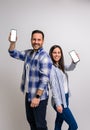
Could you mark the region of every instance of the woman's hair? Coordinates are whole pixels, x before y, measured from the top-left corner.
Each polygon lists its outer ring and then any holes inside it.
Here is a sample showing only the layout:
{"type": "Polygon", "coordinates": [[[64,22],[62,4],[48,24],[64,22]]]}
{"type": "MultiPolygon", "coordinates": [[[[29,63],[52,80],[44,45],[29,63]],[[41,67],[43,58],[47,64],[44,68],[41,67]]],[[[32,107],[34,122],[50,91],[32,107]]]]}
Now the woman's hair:
{"type": "Polygon", "coordinates": [[[59,68],[65,73],[64,66],[64,58],[62,48],[58,45],[53,45],[50,49],[49,54],[52,60],[54,65],[56,64],[54,60],[52,55],[53,51],[55,48],[59,48],[61,52],[61,57],[58,64],[59,64],[59,68]]]}

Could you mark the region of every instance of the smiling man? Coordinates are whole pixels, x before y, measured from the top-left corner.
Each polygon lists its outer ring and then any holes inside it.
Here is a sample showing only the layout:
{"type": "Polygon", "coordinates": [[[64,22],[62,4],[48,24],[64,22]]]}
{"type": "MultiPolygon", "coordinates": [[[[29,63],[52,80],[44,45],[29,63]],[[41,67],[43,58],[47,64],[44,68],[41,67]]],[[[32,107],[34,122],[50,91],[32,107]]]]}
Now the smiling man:
{"type": "Polygon", "coordinates": [[[24,61],[24,67],[22,77],[21,87],[21,91],[24,93],[25,91],[25,100],[26,114],[27,120],[30,126],[30,129],[33,130],[47,130],[46,113],[47,106],[49,94],[48,89],[48,85],[49,81],[50,73],[52,67],[52,63],[50,58],[48,54],[44,51],[43,47],[44,41],[44,34],[42,31],[38,30],[34,30],[31,35],[31,44],[33,48],[34,49],[30,49],[23,51],[17,51],[15,48],[16,42],[11,42],[10,39],[11,34],[10,36],[9,34],[9,39],[10,45],[9,50],[8,50],[11,57],[24,61]]]}

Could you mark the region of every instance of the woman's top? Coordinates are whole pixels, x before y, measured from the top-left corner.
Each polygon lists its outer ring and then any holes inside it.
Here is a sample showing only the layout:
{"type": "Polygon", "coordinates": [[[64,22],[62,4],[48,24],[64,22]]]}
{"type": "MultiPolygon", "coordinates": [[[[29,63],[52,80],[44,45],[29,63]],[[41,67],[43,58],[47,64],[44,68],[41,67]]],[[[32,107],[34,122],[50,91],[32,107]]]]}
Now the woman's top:
{"type": "Polygon", "coordinates": [[[63,73],[63,77],[64,87],[65,94],[67,94],[69,92],[68,88],[68,84],[67,75],[63,73]]]}
{"type": "MultiPolygon", "coordinates": [[[[69,97],[70,95],[69,84],[68,77],[67,73],[63,73],[61,69],[56,66],[53,65],[52,68],[50,75],[50,85],[52,92],[52,105],[56,104],[54,105],[59,106],[60,106],[62,103],[64,107],[67,107],[65,95],[65,93],[69,93],[69,97]]],[[[65,70],[68,71],[74,70],[74,69],[76,66],[76,64],[72,62],[69,66],[65,66],[65,70]]]]}

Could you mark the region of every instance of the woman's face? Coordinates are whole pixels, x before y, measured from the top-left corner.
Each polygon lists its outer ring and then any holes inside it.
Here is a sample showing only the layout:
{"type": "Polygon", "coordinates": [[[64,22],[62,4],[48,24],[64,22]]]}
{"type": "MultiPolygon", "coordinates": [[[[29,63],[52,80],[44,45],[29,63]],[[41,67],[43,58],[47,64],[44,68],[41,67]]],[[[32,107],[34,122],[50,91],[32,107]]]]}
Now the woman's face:
{"type": "Polygon", "coordinates": [[[52,53],[52,57],[53,59],[56,63],[57,65],[58,63],[61,58],[61,51],[58,47],[54,49],[52,53]]]}

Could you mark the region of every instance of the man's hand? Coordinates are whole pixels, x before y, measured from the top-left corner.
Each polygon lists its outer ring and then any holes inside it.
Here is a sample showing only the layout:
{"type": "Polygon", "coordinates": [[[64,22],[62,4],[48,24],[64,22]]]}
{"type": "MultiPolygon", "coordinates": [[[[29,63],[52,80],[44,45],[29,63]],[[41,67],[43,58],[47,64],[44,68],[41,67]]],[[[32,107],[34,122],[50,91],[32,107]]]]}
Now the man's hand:
{"type": "Polygon", "coordinates": [[[32,99],[30,106],[33,107],[37,107],[38,106],[40,102],[40,98],[36,98],[36,97],[32,99]]]}
{"type": "Polygon", "coordinates": [[[57,106],[57,111],[61,113],[63,112],[63,108],[61,104],[60,106],[57,106]]]}

